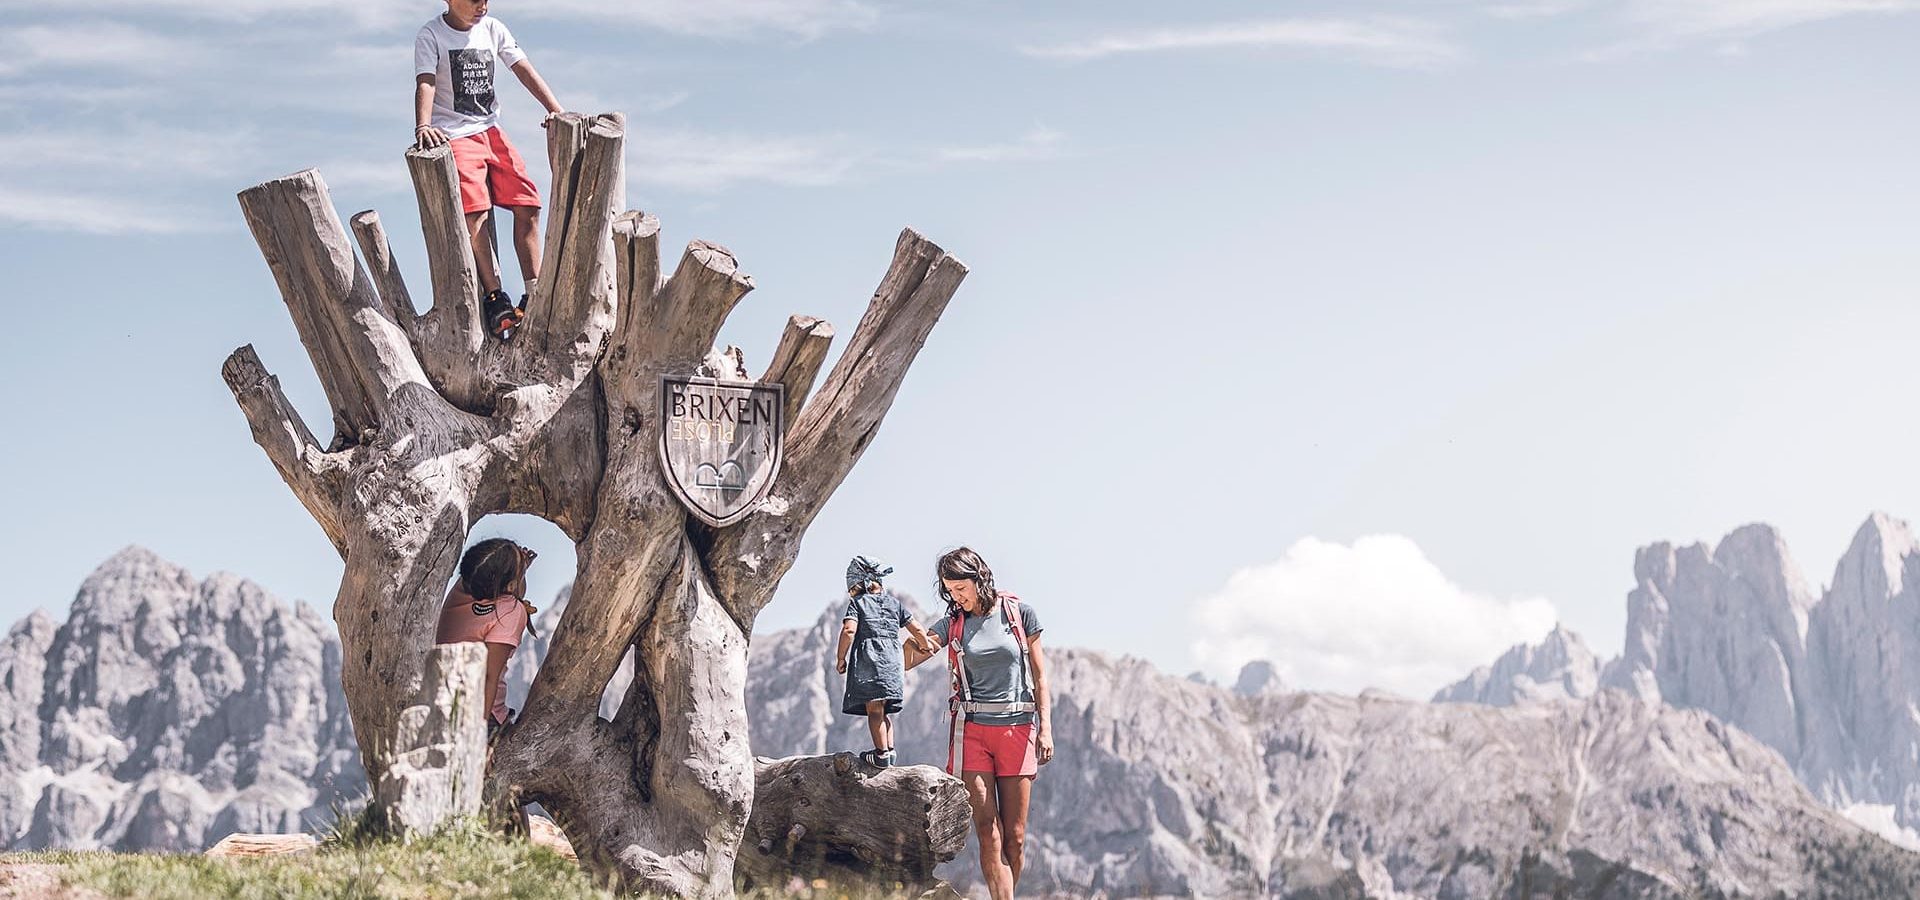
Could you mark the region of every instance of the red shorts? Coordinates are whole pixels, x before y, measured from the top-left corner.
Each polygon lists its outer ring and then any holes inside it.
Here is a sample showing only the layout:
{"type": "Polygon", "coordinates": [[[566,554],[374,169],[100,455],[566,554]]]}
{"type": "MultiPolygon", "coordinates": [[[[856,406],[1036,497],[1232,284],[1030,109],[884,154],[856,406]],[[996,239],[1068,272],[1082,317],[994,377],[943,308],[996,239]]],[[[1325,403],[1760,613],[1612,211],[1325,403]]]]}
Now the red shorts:
{"type": "Polygon", "coordinates": [[[541,203],[537,188],[527,175],[525,163],[499,127],[493,127],[483,132],[451,140],[450,145],[456,166],[463,213],[485,212],[495,206],[514,207],[540,207],[541,203]]]}
{"type": "Polygon", "coordinates": [[[964,727],[962,773],[990,773],[996,777],[1037,776],[1038,766],[1032,723],[1017,725],[993,725],[968,722],[964,727]]]}

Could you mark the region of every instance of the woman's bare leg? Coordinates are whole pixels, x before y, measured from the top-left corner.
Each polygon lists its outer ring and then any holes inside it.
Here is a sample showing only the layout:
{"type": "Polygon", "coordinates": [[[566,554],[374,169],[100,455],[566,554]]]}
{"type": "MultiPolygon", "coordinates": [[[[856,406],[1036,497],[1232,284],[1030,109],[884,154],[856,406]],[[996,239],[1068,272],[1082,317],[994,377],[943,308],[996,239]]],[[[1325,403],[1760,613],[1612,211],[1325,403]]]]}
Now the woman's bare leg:
{"type": "Polygon", "coordinates": [[[992,900],[1012,900],[1014,887],[1013,875],[1004,858],[1000,832],[1000,818],[996,804],[994,780],[990,773],[974,772],[963,772],[963,778],[967,791],[978,843],[982,877],[989,890],[992,900]]]}
{"type": "Polygon", "coordinates": [[[1023,869],[1025,839],[1033,776],[997,777],[998,796],[997,800],[1003,857],[1010,871],[1011,887],[1017,885],[1023,869]]]}

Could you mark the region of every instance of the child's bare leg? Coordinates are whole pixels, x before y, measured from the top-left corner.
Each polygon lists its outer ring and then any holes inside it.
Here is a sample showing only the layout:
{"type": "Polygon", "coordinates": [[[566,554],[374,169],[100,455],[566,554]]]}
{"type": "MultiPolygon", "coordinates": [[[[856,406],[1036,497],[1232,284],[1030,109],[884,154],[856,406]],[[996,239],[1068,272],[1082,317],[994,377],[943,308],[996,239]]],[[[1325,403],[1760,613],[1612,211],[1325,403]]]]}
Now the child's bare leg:
{"type": "Polygon", "coordinates": [[[541,255],[539,227],[540,207],[534,206],[512,207],[514,218],[514,242],[523,281],[533,281],[540,277],[541,255]]]}
{"type": "Polygon", "coordinates": [[[500,274],[495,264],[490,233],[490,210],[465,214],[477,276],[484,293],[500,289],[500,274]]]}
{"type": "Polygon", "coordinates": [[[890,748],[888,720],[885,710],[885,701],[881,700],[867,702],[866,707],[870,732],[876,750],[882,750],[890,748]]]}

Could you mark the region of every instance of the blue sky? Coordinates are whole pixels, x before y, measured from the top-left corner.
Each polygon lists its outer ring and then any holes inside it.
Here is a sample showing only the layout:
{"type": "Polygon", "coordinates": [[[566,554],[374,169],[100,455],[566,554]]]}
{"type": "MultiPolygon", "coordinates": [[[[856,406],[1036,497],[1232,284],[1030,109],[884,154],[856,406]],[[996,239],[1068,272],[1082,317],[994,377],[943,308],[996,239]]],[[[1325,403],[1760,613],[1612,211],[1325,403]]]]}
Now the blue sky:
{"type": "MultiPolygon", "coordinates": [[[[1920,514],[1913,356],[1920,235],[1919,4],[1894,0],[1410,0],[1370,3],[952,3],[804,0],[613,3],[494,4],[569,109],[628,112],[628,204],[660,216],[670,246],[698,237],[728,245],[759,284],[722,336],[763,361],[789,312],[855,323],[903,224],[919,228],[974,269],[902,389],[882,435],[822,516],[760,628],[809,622],[837,592],[844,558],[858,551],[894,561],[899,585],[926,596],[932,558],[955,543],[974,544],[1044,616],[1054,642],[1144,655],[1169,670],[1225,674],[1250,655],[1272,656],[1293,684],[1348,690],[1370,683],[1418,694],[1562,618],[1604,653],[1618,652],[1634,548],[1654,540],[1711,540],[1751,520],[1778,524],[1816,585],[1871,510],[1920,514]]],[[[441,6],[422,0],[66,0],[57,6],[0,0],[0,249],[17,317],[0,335],[0,376],[10,388],[3,537],[18,572],[0,618],[65,607],[81,577],[119,546],[139,542],[200,572],[224,568],[329,609],[339,562],[256,448],[217,374],[227,352],[251,341],[315,422],[320,394],[232,196],[254,182],[319,167],[342,213],[380,209],[418,297],[426,277],[405,169],[412,33],[441,6]]],[[[482,522],[543,548],[538,597],[566,580],[558,532],[540,522],[482,522]]],[[[542,171],[535,103],[505,83],[505,125],[542,171]]]]}

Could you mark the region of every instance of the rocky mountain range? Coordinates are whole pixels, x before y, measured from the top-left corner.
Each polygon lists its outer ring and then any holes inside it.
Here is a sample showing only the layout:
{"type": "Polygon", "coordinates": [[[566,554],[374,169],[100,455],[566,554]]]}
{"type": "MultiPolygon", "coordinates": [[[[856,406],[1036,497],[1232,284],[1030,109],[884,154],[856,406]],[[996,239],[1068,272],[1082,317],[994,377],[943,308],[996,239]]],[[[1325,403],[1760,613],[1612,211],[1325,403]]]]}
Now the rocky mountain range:
{"type": "Polygon", "coordinates": [[[1824,591],[1811,589],[1777,531],[1768,525],[1749,525],[1735,530],[1714,546],[1654,544],[1638,551],[1623,655],[1602,664],[1569,633],[1558,629],[1543,645],[1513,648],[1497,663],[1436,694],[1435,700],[1507,705],[1554,698],[1552,692],[1537,697],[1531,687],[1545,682],[1565,685],[1564,696],[1587,697],[1600,687],[1616,688],[1643,700],[1703,711],[1753,736],[1778,752],[1816,795],[1835,807],[1869,815],[1879,809],[1905,829],[1920,828],[1920,548],[1908,524],[1877,513],[1860,526],[1824,591]]]}
{"type": "Polygon", "coordinates": [[[203,580],[141,548],[128,548],[105,562],[80,587],[64,625],[38,610],[13,626],[0,646],[0,836],[10,848],[198,850],[234,831],[279,832],[310,830],[332,820],[331,809],[366,790],[340,687],[340,661],[332,623],[307,606],[282,604],[248,581],[220,573],[203,580]]]}
{"type": "MultiPolygon", "coordinates": [[[[1143,661],[1061,646],[1049,649],[1058,754],[1036,784],[1025,889],[1075,896],[1199,895],[1370,898],[1805,896],[1912,896],[1920,885],[1920,857],[1878,839],[1818,802],[1775,750],[1701,710],[1681,710],[1627,690],[1592,693],[1564,672],[1581,668],[1577,638],[1535,653],[1480,678],[1485,691],[1525,673],[1531,688],[1507,687],[1517,705],[1427,704],[1372,693],[1356,697],[1289,691],[1266,665],[1250,665],[1231,689],[1161,673],[1143,661]]],[[[282,604],[233,575],[200,580],[144,551],[130,548],[102,565],[84,584],[64,625],[38,613],[17,624],[0,645],[0,818],[10,846],[195,850],[232,831],[289,831],[318,826],[331,806],[364,789],[338,685],[338,653],[330,623],[307,607],[282,604]]],[[[842,682],[831,666],[840,610],[836,603],[811,627],[755,635],[748,687],[755,751],[768,757],[865,748],[864,720],[837,712],[842,682]]],[[[912,671],[896,731],[904,763],[945,762],[945,673],[939,661],[912,671]]],[[[530,638],[515,657],[511,703],[536,670],[545,639],[530,638]]],[[[972,881],[973,861],[964,855],[942,871],[963,888],[972,881]]],[[[564,593],[537,618],[543,636],[565,611],[564,593]]]]}

